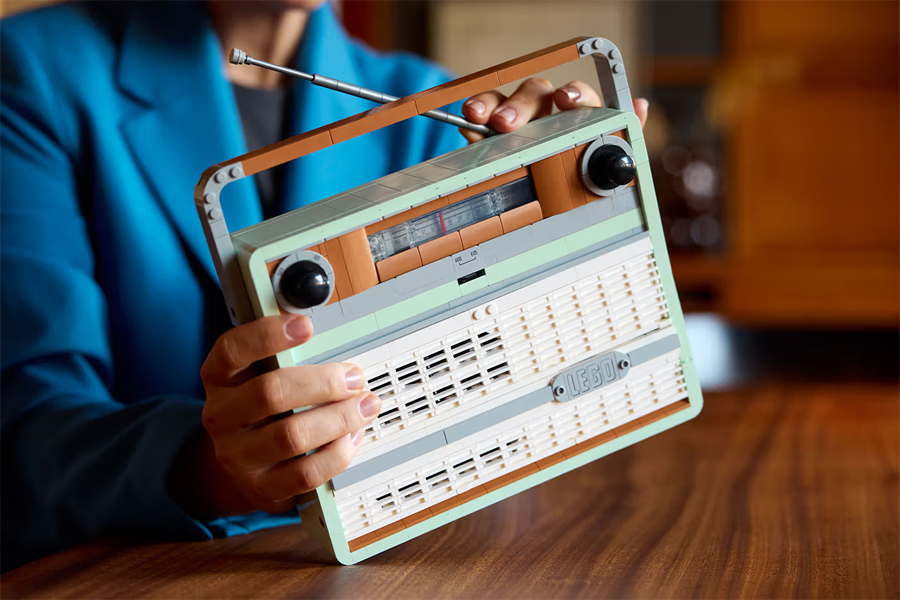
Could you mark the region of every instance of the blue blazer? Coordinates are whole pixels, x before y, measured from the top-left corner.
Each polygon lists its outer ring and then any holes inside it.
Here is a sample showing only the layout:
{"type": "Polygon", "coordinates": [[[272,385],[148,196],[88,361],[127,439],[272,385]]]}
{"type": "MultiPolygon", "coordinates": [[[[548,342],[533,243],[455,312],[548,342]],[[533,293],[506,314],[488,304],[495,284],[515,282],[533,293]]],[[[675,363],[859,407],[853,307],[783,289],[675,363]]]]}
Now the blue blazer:
{"type": "MultiPolygon", "coordinates": [[[[0,268],[2,272],[2,535],[4,568],[110,531],[139,529],[200,540],[296,521],[296,515],[256,515],[201,523],[186,514],[167,494],[168,469],[177,451],[199,429],[203,394],[198,373],[211,345],[228,323],[213,266],[192,201],[192,191],[205,167],[247,152],[221,49],[203,3],[69,3],[16,16],[2,21],[2,86],[0,90],[0,268]]],[[[425,119],[414,119],[305,157],[285,167],[286,210],[293,209],[461,146],[464,142],[454,128],[425,119]]],[[[377,53],[346,37],[329,4],[311,15],[294,66],[402,96],[445,82],[448,74],[411,55],[377,53]]],[[[371,108],[369,102],[295,82],[288,120],[296,134],[371,108]]],[[[249,179],[230,187],[223,203],[232,232],[262,219],[256,187],[249,179]]]]}

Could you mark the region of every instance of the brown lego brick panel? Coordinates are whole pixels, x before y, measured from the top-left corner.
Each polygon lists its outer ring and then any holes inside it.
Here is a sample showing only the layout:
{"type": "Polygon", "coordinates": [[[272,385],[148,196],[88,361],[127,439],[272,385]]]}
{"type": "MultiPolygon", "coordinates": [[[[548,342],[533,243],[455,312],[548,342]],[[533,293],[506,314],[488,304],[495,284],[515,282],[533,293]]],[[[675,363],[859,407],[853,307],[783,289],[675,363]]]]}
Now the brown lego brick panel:
{"type": "Polygon", "coordinates": [[[267,270],[270,278],[273,276],[278,267],[285,258],[281,258],[277,259],[271,261],[266,264],[267,270]]]}
{"type": "Polygon", "coordinates": [[[635,420],[630,422],[615,429],[617,436],[622,436],[633,432],[643,427],[639,420],[635,420]]]}
{"type": "Polygon", "coordinates": [[[557,453],[545,458],[540,460],[536,463],[539,469],[543,470],[551,467],[567,459],[563,451],[557,453]]]}
{"type": "Polygon", "coordinates": [[[411,527],[428,519],[434,516],[430,509],[427,508],[401,520],[406,528],[411,527]]]}
{"type": "Polygon", "coordinates": [[[512,481],[517,481],[522,479],[535,473],[539,472],[540,468],[537,463],[533,463],[508,474],[512,481]]]}
{"type": "Polygon", "coordinates": [[[350,284],[352,295],[360,293],[378,284],[378,276],[364,227],[343,235],[337,238],[339,242],[350,284]]]}
{"type": "Polygon", "coordinates": [[[398,521],[375,531],[379,539],[384,539],[388,537],[405,529],[405,526],[402,521],[398,521]]]}
{"type": "Polygon", "coordinates": [[[459,232],[464,248],[467,249],[504,234],[499,216],[495,216],[462,229],[459,232]]]}
{"type": "Polygon", "coordinates": [[[454,496],[431,507],[430,509],[434,517],[441,514],[459,506],[460,506],[460,502],[456,496],[454,496]]]}
{"type": "Polygon", "coordinates": [[[483,484],[484,489],[489,493],[497,490],[505,486],[513,481],[509,474],[504,474],[499,477],[492,480],[483,484]]]}
{"type": "Polygon", "coordinates": [[[577,44],[585,38],[573,39],[455,80],[326,126],[245,154],[234,159],[212,166],[204,172],[203,177],[208,178],[216,170],[224,166],[242,163],[245,175],[251,175],[324,148],[398,122],[435,108],[519,79],[531,76],[539,72],[579,58],[577,44]]]}
{"type": "Polygon", "coordinates": [[[447,196],[449,204],[455,203],[467,199],[504,184],[520,179],[529,175],[529,171],[527,167],[520,167],[509,172],[492,178],[478,184],[462,189],[447,196]]]}
{"type": "Polygon", "coordinates": [[[379,539],[383,539],[408,527],[423,522],[432,516],[436,516],[463,504],[497,490],[509,484],[556,465],[570,458],[574,457],[651,423],[690,407],[689,400],[681,400],[667,407],[662,408],[637,420],[596,436],[576,445],[478,486],[423,511],[418,512],[398,522],[375,531],[350,542],[351,551],[364,547],[379,539]]]}
{"type": "Polygon", "coordinates": [[[687,400],[680,400],[667,407],[663,409],[666,413],[667,416],[677,413],[690,407],[690,402],[687,400]]]}
{"type": "Polygon", "coordinates": [[[371,544],[378,540],[377,534],[373,532],[347,542],[350,551],[353,552],[371,544]]]}
{"type": "MultiPolygon", "coordinates": [[[[573,150],[576,160],[576,171],[579,175],[579,180],[580,177],[582,161],[586,150],[589,144],[583,144],[574,148],[573,150]]],[[[586,202],[591,202],[599,199],[602,197],[595,194],[587,188],[582,185],[583,194],[586,202]]]]}
{"type": "Polygon", "coordinates": [[[574,206],[568,191],[568,185],[563,161],[559,153],[530,165],[535,187],[544,217],[551,217],[571,210],[574,206]]]}
{"type": "Polygon", "coordinates": [[[245,175],[251,175],[284,163],[299,157],[307,155],[332,145],[333,141],[329,129],[330,125],[302,134],[298,135],[257,150],[249,152],[236,160],[242,163],[245,175]]]}
{"type": "Polygon", "coordinates": [[[432,110],[495,88],[500,85],[497,73],[493,71],[488,72],[481,71],[462,78],[430,89],[423,97],[414,99],[419,114],[432,110]]]}
{"type": "Polygon", "coordinates": [[[478,485],[469,490],[458,495],[457,497],[460,504],[476,499],[487,494],[487,490],[482,485],[478,485]]]}
{"type": "Polygon", "coordinates": [[[463,250],[462,241],[458,232],[453,232],[446,235],[418,246],[418,250],[420,255],[423,266],[452,255],[463,250]]]}
{"type": "Polygon", "coordinates": [[[331,265],[334,272],[334,277],[335,293],[332,298],[342,299],[350,297],[353,293],[349,274],[344,260],[343,253],[339,239],[326,240],[322,245],[322,253],[328,260],[331,265]]]}
{"type": "Polygon", "coordinates": [[[372,109],[366,112],[347,118],[333,125],[330,131],[333,143],[337,144],[418,115],[415,104],[412,100],[402,99],[372,109]]]}
{"type": "Polygon", "coordinates": [[[503,85],[538,73],[575,60],[579,58],[577,43],[585,38],[577,38],[557,45],[553,47],[516,59],[515,63],[498,70],[499,85],[503,85]]]}
{"type": "Polygon", "coordinates": [[[563,164],[568,186],[569,195],[573,205],[576,208],[585,204],[586,200],[585,193],[587,189],[582,182],[580,167],[580,162],[576,154],[575,149],[569,149],[560,154],[563,164]]]}
{"type": "Polygon", "coordinates": [[[509,82],[536,74],[539,72],[578,58],[577,43],[586,38],[575,38],[489,68],[481,70],[458,79],[415,94],[407,98],[415,101],[420,114],[494,88],[509,82]],[[542,60],[546,54],[547,58],[542,60]]]}
{"type": "Polygon", "coordinates": [[[422,266],[422,262],[417,248],[411,248],[376,263],[377,272],[381,282],[385,282],[422,266]]]}
{"type": "Polygon", "coordinates": [[[537,200],[527,204],[505,212],[499,215],[502,227],[503,233],[509,233],[516,230],[541,220],[543,217],[540,204],[537,200]]]}
{"type": "Polygon", "coordinates": [[[439,209],[447,205],[448,201],[447,197],[442,197],[437,199],[423,204],[405,211],[383,219],[366,227],[366,235],[371,235],[407,221],[414,218],[439,209]]]}

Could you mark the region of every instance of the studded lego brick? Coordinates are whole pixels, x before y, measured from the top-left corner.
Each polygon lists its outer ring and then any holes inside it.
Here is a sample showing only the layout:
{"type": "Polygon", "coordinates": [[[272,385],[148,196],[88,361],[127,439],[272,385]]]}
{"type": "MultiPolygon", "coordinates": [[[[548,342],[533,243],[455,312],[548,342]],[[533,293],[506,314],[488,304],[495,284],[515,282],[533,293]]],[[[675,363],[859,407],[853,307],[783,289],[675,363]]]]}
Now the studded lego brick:
{"type": "Polygon", "coordinates": [[[513,482],[509,474],[505,474],[482,485],[488,492],[492,492],[497,490],[503,487],[508,484],[513,482]]]}
{"type": "Polygon", "coordinates": [[[402,520],[393,523],[377,530],[374,532],[378,537],[379,540],[382,540],[401,531],[405,529],[406,527],[402,520]]]}
{"type": "Polygon", "coordinates": [[[506,234],[541,220],[542,216],[541,207],[539,202],[535,201],[505,212],[499,215],[502,227],[503,233],[506,234]]]}
{"type": "Polygon", "coordinates": [[[470,248],[491,239],[498,237],[504,233],[499,216],[495,216],[459,230],[459,232],[464,248],[470,248]]]}
{"type": "Polygon", "coordinates": [[[407,529],[408,528],[420,523],[434,516],[433,511],[427,508],[414,514],[401,520],[407,529]]]}
{"type": "Polygon", "coordinates": [[[379,540],[375,532],[370,533],[362,536],[348,542],[349,551],[353,552],[363,548],[379,540]]]}
{"type": "Polygon", "coordinates": [[[565,455],[563,450],[557,453],[536,462],[537,465],[541,470],[549,468],[564,461],[567,457],[565,455]]]}
{"type": "Polygon", "coordinates": [[[411,248],[403,252],[396,254],[376,263],[376,266],[380,281],[384,282],[411,271],[422,266],[422,262],[417,248],[411,248]]]}
{"type": "Polygon", "coordinates": [[[458,495],[457,498],[460,504],[462,504],[480,497],[488,493],[484,486],[479,485],[469,490],[458,495]]]}
{"type": "Polygon", "coordinates": [[[463,250],[462,241],[458,232],[453,232],[446,235],[418,246],[418,250],[421,258],[422,264],[426,265],[441,259],[452,255],[463,250]]]}
{"type": "Polygon", "coordinates": [[[437,516],[461,505],[458,497],[452,497],[433,506],[430,509],[433,515],[433,516],[437,516]]]}
{"type": "Polygon", "coordinates": [[[539,465],[533,463],[514,471],[508,474],[512,481],[518,481],[522,479],[540,471],[539,465]]]}

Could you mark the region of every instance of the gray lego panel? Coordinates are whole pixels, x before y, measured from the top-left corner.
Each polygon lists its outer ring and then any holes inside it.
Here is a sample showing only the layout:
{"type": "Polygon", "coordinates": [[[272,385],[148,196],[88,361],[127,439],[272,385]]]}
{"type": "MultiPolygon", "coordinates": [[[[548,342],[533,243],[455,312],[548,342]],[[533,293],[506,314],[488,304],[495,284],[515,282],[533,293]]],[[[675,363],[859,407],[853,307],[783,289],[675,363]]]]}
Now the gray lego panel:
{"type": "Polygon", "coordinates": [[[311,313],[310,317],[313,323],[315,333],[321,333],[342,325],[346,322],[341,306],[337,302],[332,304],[311,309],[311,313]]]}
{"type": "Polygon", "coordinates": [[[455,254],[450,257],[454,268],[457,279],[464,277],[483,269],[497,261],[486,262],[484,258],[485,254],[482,250],[483,244],[478,246],[464,250],[455,254]]]}
{"type": "Polygon", "coordinates": [[[494,426],[554,400],[551,388],[547,386],[516,399],[455,424],[443,430],[447,443],[450,444],[494,426]]]}
{"type": "Polygon", "coordinates": [[[625,378],[632,366],[628,354],[614,351],[591,357],[576,364],[558,373],[551,381],[550,385],[555,401],[566,402],[592,391],[625,378]]]}
{"type": "MultiPolygon", "coordinates": [[[[542,245],[535,242],[535,223],[479,244],[482,256],[492,258],[492,264],[520,255],[524,251],[542,245]]],[[[585,227],[583,219],[580,229],[585,227]]],[[[558,217],[550,217],[547,222],[558,217]]]]}
{"type": "Polygon", "coordinates": [[[634,350],[628,353],[632,367],[649,361],[668,352],[679,348],[680,344],[678,336],[673,334],[634,350]]]}
{"type": "Polygon", "coordinates": [[[400,293],[396,278],[387,281],[365,291],[338,302],[344,314],[345,323],[361,318],[383,308],[394,305],[405,297],[400,293]]]}
{"type": "Polygon", "coordinates": [[[381,185],[400,191],[406,192],[424,187],[432,182],[401,172],[399,172],[383,178],[379,180],[381,185]]]}
{"type": "Polygon", "coordinates": [[[458,174],[456,170],[440,166],[427,163],[423,163],[415,167],[410,168],[406,172],[415,177],[436,183],[458,174]]]}
{"type": "Polygon", "coordinates": [[[372,202],[378,202],[392,198],[398,195],[396,190],[374,182],[367,185],[350,191],[349,194],[372,202]]]}
{"type": "MultiPolygon", "coordinates": [[[[411,271],[395,278],[398,292],[406,298],[450,282],[458,278],[455,271],[452,257],[446,257],[437,261],[411,271]]],[[[379,310],[386,307],[380,307],[371,311],[379,310]]]]}
{"type": "Polygon", "coordinates": [[[501,283],[483,288],[443,308],[439,307],[398,323],[367,336],[362,336],[354,341],[308,359],[311,364],[331,362],[341,362],[358,354],[365,352],[452,316],[446,312],[452,306],[454,315],[515,290],[539,281],[585,261],[615,250],[649,235],[645,232],[635,233],[623,232],[577,252],[547,263],[535,269],[510,278],[501,283]]]}
{"type": "Polygon", "coordinates": [[[397,466],[440,448],[446,445],[446,441],[443,431],[438,431],[370,459],[358,465],[351,467],[333,478],[332,483],[335,490],[344,488],[364,480],[372,476],[397,466]]]}
{"type": "Polygon", "coordinates": [[[364,209],[372,206],[372,202],[356,196],[348,194],[345,194],[331,199],[329,204],[331,207],[346,213],[364,209]]]}

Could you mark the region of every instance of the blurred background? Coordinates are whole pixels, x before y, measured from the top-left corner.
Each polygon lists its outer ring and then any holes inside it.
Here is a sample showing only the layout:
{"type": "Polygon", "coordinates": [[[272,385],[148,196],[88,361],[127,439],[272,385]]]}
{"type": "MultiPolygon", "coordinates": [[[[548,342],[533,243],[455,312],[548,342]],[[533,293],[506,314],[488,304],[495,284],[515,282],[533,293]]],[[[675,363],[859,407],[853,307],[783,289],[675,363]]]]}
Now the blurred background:
{"type": "MultiPolygon", "coordinates": [[[[344,1],[343,12],[348,29],[377,48],[405,49],[429,56],[462,75],[571,37],[600,35],[616,42],[625,57],[633,94],[651,100],[650,119],[645,132],[670,253],[701,380],[706,390],[762,380],[898,380],[900,357],[900,5],[895,2],[807,1],[754,1],[534,2],[448,1],[344,1]]],[[[597,84],[590,60],[544,74],[557,86],[578,78],[597,84]]]]}
{"type": "MultiPolygon", "coordinates": [[[[900,3],[839,1],[707,1],[581,2],[345,0],[338,5],[348,31],[376,48],[406,50],[430,57],[462,75],[576,36],[604,36],[616,42],[625,57],[633,95],[649,98],[651,106],[646,135],[669,248],[702,383],[708,389],[764,379],[867,380],[896,381],[900,376],[900,93],[900,3]]],[[[545,74],[558,86],[576,78],[596,84],[592,63],[585,59],[545,74]]],[[[44,3],[18,0],[0,4],[0,13],[7,14],[44,3]]]]}

